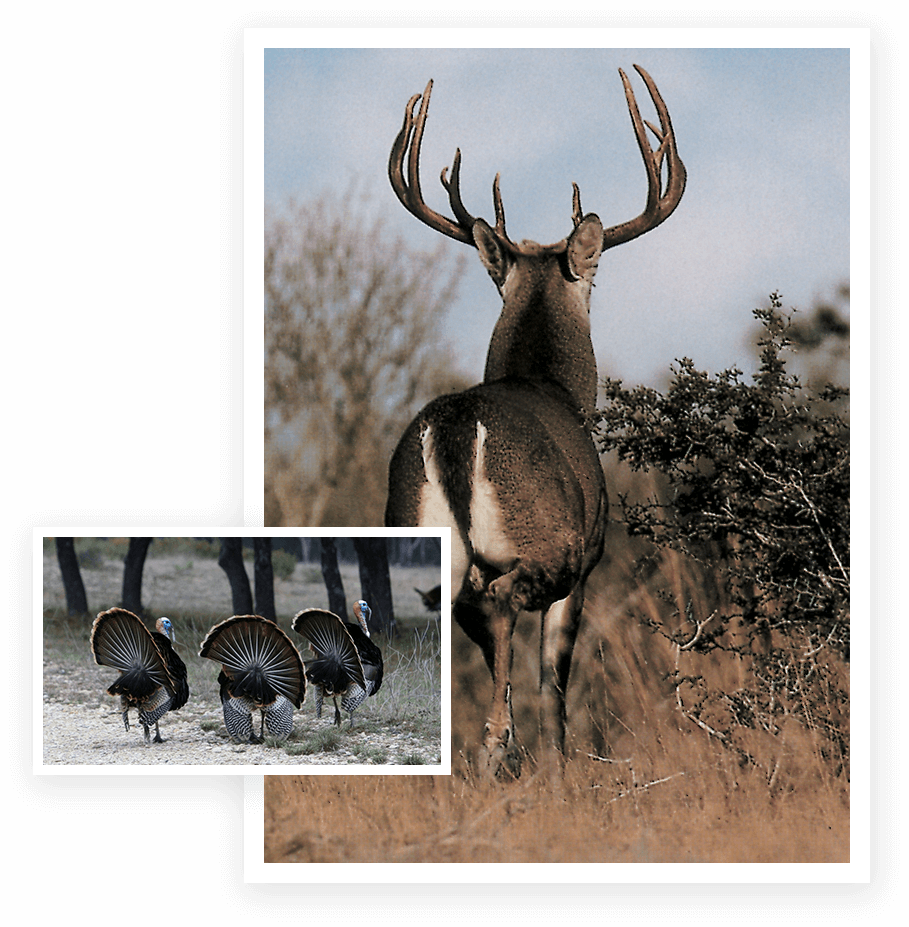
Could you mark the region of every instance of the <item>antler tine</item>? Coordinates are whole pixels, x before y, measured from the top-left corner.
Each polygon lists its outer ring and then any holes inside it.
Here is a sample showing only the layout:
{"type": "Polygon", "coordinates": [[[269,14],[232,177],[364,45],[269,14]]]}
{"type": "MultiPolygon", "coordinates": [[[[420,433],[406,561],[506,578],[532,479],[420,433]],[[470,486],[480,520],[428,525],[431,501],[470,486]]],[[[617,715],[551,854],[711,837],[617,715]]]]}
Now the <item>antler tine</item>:
{"type": "Polygon", "coordinates": [[[453,221],[436,212],[426,205],[421,194],[419,175],[419,163],[420,149],[433,83],[430,79],[422,96],[417,94],[410,98],[406,107],[403,126],[393,144],[389,160],[389,179],[398,198],[409,212],[436,231],[463,243],[474,245],[471,229],[474,220],[463,207],[458,189],[458,182],[460,163],[460,152],[456,153],[451,183],[446,182],[443,170],[442,182],[449,194],[449,198],[458,222],[453,221]],[[404,159],[409,147],[407,179],[404,175],[404,159]],[[420,100],[419,110],[414,115],[414,106],[420,100]]]}
{"type": "Polygon", "coordinates": [[[496,233],[501,240],[509,244],[516,249],[517,247],[508,237],[505,226],[505,222],[504,209],[500,191],[500,175],[497,173],[494,180],[493,187],[493,198],[496,222],[495,229],[496,233]]]}
{"type": "Polygon", "coordinates": [[[583,214],[579,187],[577,183],[572,182],[573,193],[572,202],[572,219],[575,229],[579,225],[583,218],[583,214]]]}
{"type": "Polygon", "coordinates": [[[638,237],[663,222],[677,207],[685,188],[687,173],[678,154],[668,110],[653,80],[647,72],[638,65],[633,65],[647,86],[660,120],[660,129],[642,119],[631,85],[624,71],[619,71],[624,86],[627,104],[647,175],[648,181],[648,195],[644,212],[635,219],[604,230],[604,250],[638,237]],[[645,129],[650,129],[659,141],[655,150],[651,148],[645,129]],[[666,190],[662,190],[662,165],[665,157],[667,161],[667,177],[666,190]]]}
{"type": "Polygon", "coordinates": [[[460,193],[459,184],[461,155],[459,147],[456,151],[451,171],[451,181],[447,177],[448,168],[443,168],[440,177],[441,183],[448,193],[450,205],[460,226],[470,230],[476,220],[466,209],[463,204],[460,193]]]}

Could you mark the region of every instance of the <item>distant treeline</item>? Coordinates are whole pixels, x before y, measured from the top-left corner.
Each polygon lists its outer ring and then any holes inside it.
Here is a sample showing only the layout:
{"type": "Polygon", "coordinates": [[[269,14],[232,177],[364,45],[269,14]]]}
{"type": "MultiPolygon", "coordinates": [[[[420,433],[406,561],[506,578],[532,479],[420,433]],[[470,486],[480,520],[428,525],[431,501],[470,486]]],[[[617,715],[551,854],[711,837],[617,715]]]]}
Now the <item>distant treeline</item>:
{"type": "MultiPolygon", "coordinates": [[[[428,537],[395,537],[387,539],[389,565],[408,566],[432,566],[441,567],[441,550],[439,538],[428,537]]],[[[272,550],[284,550],[292,554],[298,562],[311,563],[320,563],[321,545],[319,537],[276,537],[272,539],[272,550]]],[[[351,537],[336,537],[335,540],[339,562],[357,563],[357,557],[351,537]]],[[[252,548],[252,538],[243,538],[243,546],[252,548]]],[[[217,543],[219,538],[203,538],[199,539],[217,543]]]]}

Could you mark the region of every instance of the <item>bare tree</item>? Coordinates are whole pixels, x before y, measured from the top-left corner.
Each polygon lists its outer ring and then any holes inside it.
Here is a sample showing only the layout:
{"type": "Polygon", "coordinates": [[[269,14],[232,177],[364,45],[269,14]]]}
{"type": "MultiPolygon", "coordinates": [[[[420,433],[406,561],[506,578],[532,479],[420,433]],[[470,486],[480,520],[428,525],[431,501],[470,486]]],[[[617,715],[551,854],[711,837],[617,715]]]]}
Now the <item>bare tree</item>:
{"type": "MultiPolygon", "coordinates": [[[[436,337],[443,313],[451,302],[462,262],[449,258],[444,246],[431,253],[418,252],[391,235],[362,198],[350,193],[267,214],[265,238],[265,492],[267,525],[381,525],[386,492],[386,466],[396,439],[416,407],[439,390],[450,368],[447,353],[436,337]]],[[[459,385],[456,374],[448,382],[459,385]]]]}
{"type": "Polygon", "coordinates": [[[66,598],[68,614],[85,614],[89,612],[87,598],[74,545],[74,538],[63,538],[59,537],[54,540],[66,598]]]}
{"type": "Polygon", "coordinates": [[[267,537],[253,538],[254,554],[254,576],[256,607],[256,614],[273,621],[276,617],[274,590],[274,578],[272,562],[272,539],[267,537]]]}
{"type": "Polygon", "coordinates": [[[147,554],[153,538],[145,538],[133,537],[129,539],[129,544],[124,563],[124,570],[122,588],[122,606],[137,615],[142,615],[143,609],[141,598],[143,570],[147,554]]]}
{"type": "Polygon", "coordinates": [[[337,546],[333,537],[322,537],[321,542],[321,568],[328,595],[329,610],[342,617],[347,615],[346,597],[344,592],[343,583],[338,564],[337,553],[337,546]]]}
{"type": "Polygon", "coordinates": [[[386,538],[377,537],[353,537],[353,543],[357,553],[362,596],[371,607],[373,628],[391,635],[395,634],[396,628],[393,606],[386,538]]]}
{"type": "Polygon", "coordinates": [[[253,612],[253,599],[248,577],[243,564],[242,553],[242,538],[221,538],[221,548],[218,559],[219,566],[225,571],[231,587],[233,612],[237,615],[247,615],[253,612]]]}

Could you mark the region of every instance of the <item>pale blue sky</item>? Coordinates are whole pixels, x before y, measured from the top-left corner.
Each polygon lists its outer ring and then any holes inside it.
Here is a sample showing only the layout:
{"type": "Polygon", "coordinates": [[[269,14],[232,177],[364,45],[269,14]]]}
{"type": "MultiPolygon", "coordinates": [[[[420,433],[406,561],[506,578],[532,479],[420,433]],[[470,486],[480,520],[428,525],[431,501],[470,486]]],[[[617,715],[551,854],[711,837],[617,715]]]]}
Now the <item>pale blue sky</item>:
{"type": "MultiPolygon", "coordinates": [[[[644,117],[656,121],[646,89],[631,67],[637,62],[652,74],[670,110],[689,184],[680,207],[664,225],[635,241],[607,252],[600,263],[592,305],[592,330],[600,372],[658,386],[675,357],[688,356],[707,370],[750,365],[751,309],[777,289],[788,307],[806,309],[849,279],[849,49],[267,49],[265,59],[265,204],[307,199],[330,189],[343,190],[354,175],[369,188],[390,229],[421,250],[435,247],[438,236],[407,213],[394,197],[386,176],[388,152],[401,123],[406,101],[435,79],[421,162],[424,197],[440,212],[449,207],[437,177],[459,146],[462,152],[461,190],[468,211],[492,219],[491,181],[498,170],[510,236],[550,243],[570,231],[571,181],[579,183],[584,207],[612,225],[637,215],[643,208],[647,184],[625,104],[618,67],[630,74],[644,117]]],[[[450,241],[450,249],[468,252],[468,267],[445,333],[464,371],[479,380],[500,299],[472,250],[450,241]]]]}

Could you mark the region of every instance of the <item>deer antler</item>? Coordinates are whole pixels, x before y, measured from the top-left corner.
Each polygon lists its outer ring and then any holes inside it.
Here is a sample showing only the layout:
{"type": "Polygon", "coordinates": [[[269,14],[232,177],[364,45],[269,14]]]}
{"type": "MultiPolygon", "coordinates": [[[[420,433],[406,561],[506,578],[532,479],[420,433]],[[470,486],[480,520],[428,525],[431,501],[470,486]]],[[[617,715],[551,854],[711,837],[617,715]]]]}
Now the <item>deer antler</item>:
{"type": "Polygon", "coordinates": [[[389,179],[398,198],[408,211],[425,224],[447,236],[463,243],[474,245],[471,230],[475,220],[464,208],[459,189],[460,149],[456,151],[450,181],[446,179],[447,168],[442,170],[441,181],[448,193],[451,206],[457,221],[449,219],[428,207],[423,199],[420,187],[419,170],[420,149],[433,81],[429,80],[423,95],[416,94],[410,98],[406,107],[403,126],[393,144],[389,160],[389,179]],[[409,148],[407,177],[404,176],[404,160],[409,148]],[[414,105],[421,99],[419,108],[414,115],[414,105]]]}
{"type": "MultiPolygon", "coordinates": [[[[447,167],[442,170],[440,180],[448,195],[455,222],[430,208],[423,199],[420,187],[419,170],[420,147],[429,105],[433,81],[429,80],[418,109],[414,114],[414,106],[422,95],[416,94],[408,101],[402,128],[394,142],[389,160],[389,177],[393,188],[400,201],[410,213],[435,230],[458,241],[475,246],[471,230],[477,219],[467,211],[462,200],[459,187],[461,159],[460,148],[456,149],[449,180],[447,167]],[[405,156],[407,156],[407,177],[404,172],[405,156]]],[[[499,188],[499,177],[497,173],[493,186],[493,199],[495,214],[495,232],[500,241],[516,253],[521,248],[509,239],[505,227],[504,209],[499,188]]]]}
{"type": "Polygon", "coordinates": [[[648,192],[645,210],[637,218],[604,230],[604,250],[631,240],[654,228],[665,220],[675,210],[684,192],[687,173],[678,153],[668,110],[653,80],[647,72],[638,65],[633,65],[646,84],[660,120],[660,131],[651,123],[642,120],[629,80],[623,71],[618,69],[624,85],[628,107],[648,178],[648,192]],[[655,150],[651,148],[647,138],[645,124],[660,142],[655,150]],[[665,191],[662,190],[662,165],[665,156],[667,163],[667,182],[665,191]]]}
{"type": "MultiPolygon", "coordinates": [[[[619,71],[625,90],[626,100],[648,179],[648,195],[644,212],[636,218],[604,230],[603,250],[636,238],[660,224],[675,210],[685,189],[686,171],[677,150],[668,110],[653,80],[642,67],[633,65],[646,84],[660,120],[660,129],[642,119],[631,85],[624,71],[619,71]],[[667,180],[665,192],[662,185],[662,166],[665,158],[667,166],[667,180]],[[646,128],[659,140],[654,150],[648,141],[646,128]]],[[[424,92],[411,97],[405,109],[404,123],[392,147],[388,167],[391,184],[399,200],[409,212],[425,224],[448,237],[473,246],[472,228],[476,220],[464,207],[459,188],[461,160],[460,148],[456,150],[449,180],[447,167],[442,170],[440,180],[448,195],[454,221],[438,213],[425,204],[420,188],[419,165],[420,150],[433,83],[430,79],[424,92]],[[404,167],[405,156],[407,160],[406,178],[404,167]],[[418,100],[419,108],[414,112],[418,100]]],[[[493,186],[496,237],[513,252],[520,252],[526,249],[510,240],[506,232],[504,212],[497,173],[493,186]]],[[[578,186],[573,184],[572,223],[577,227],[583,217],[578,186]]],[[[563,241],[544,247],[534,246],[535,252],[563,250],[567,242],[563,241]]]]}

